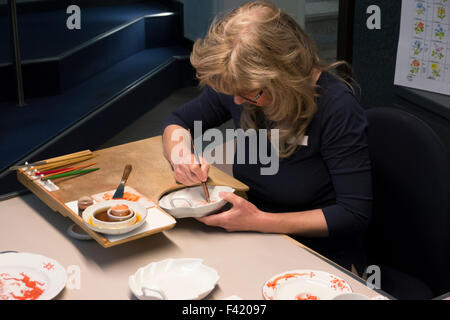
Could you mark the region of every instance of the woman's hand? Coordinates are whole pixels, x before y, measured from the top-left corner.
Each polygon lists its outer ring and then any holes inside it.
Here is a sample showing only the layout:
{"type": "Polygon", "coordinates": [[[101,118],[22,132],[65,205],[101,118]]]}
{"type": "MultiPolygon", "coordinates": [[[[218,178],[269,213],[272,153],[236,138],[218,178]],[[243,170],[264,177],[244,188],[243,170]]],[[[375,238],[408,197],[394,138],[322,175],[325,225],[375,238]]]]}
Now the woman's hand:
{"type": "Polygon", "coordinates": [[[262,231],[259,226],[264,213],[251,203],[243,198],[238,196],[233,193],[226,192],[222,192],[218,195],[223,199],[231,203],[233,206],[230,210],[217,214],[216,214],[196,219],[207,225],[220,227],[230,232],[235,231],[262,231]]]}
{"type": "Polygon", "coordinates": [[[291,234],[296,234],[309,237],[329,237],[327,224],[322,209],[317,209],[300,212],[278,213],[270,213],[259,210],[257,207],[248,201],[232,193],[221,192],[220,197],[234,205],[231,209],[227,211],[196,219],[208,225],[221,227],[230,232],[235,231],[254,231],[266,233],[291,234]]]}
{"type": "Polygon", "coordinates": [[[176,181],[182,184],[187,186],[191,186],[196,185],[202,182],[206,182],[210,166],[203,157],[199,156],[200,163],[197,162],[194,155],[191,153],[186,152],[181,161],[173,162],[172,165],[174,172],[174,176],[176,181]]]}
{"type": "Polygon", "coordinates": [[[174,172],[174,176],[176,181],[187,186],[190,186],[198,184],[202,182],[206,182],[210,166],[203,157],[199,157],[200,163],[196,161],[194,156],[191,151],[191,134],[185,129],[177,125],[170,125],[164,130],[163,137],[163,149],[164,155],[171,165],[174,172]]]}

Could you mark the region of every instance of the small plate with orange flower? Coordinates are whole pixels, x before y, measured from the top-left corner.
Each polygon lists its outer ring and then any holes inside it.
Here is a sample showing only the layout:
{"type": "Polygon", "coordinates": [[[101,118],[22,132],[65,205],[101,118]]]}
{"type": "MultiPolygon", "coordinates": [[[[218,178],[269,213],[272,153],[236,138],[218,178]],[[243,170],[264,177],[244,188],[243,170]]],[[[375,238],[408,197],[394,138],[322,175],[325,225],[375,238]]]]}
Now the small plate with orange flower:
{"type": "Polygon", "coordinates": [[[263,297],[267,300],[331,300],[336,296],[343,293],[351,293],[352,291],[351,287],[345,280],[327,272],[315,270],[292,270],[274,276],[266,282],[263,287],[263,297]]]}

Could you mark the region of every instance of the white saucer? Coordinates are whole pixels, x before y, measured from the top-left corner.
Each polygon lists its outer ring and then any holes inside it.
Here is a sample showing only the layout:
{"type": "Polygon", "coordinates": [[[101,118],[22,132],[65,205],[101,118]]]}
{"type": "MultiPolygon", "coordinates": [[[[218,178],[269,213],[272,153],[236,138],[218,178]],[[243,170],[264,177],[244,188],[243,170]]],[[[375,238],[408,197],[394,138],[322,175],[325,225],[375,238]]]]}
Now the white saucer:
{"type": "Polygon", "coordinates": [[[88,234],[83,232],[83,233],[76,232],[74,229],[74,227],[78,225],[75,224],[70,225],[67,230],[68,235],[72,237],[73,238],[80,240],[93,240],[93,238],[88,234]]]}

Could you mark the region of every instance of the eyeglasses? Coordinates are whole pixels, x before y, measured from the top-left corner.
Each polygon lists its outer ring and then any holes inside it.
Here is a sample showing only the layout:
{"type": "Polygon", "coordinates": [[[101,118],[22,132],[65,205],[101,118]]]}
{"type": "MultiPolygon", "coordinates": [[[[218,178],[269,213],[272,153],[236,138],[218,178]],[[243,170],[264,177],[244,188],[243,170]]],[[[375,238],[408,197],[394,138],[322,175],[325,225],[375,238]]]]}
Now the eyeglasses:
{"type": "Polygon", "coordinates": [[[238,96],[241,98],[251,103],[256,104],[258,103],[258,99],[262,96],[263,92],[263,90],[262,90],[252,99],[250,99],[243,96],[238,96]]]}

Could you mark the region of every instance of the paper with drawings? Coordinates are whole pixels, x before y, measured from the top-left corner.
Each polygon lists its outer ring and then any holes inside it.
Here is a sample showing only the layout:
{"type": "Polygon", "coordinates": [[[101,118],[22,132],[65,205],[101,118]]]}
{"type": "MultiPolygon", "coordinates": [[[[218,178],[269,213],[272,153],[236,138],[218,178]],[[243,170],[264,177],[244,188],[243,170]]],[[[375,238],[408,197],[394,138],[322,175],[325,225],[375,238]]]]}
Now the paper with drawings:
{"type": "Polygon", "coordinates": [[[400,35],[398,47],[396,68],[394,84],[450,95],[450,35],[450,0],[425,0],[421,1],[413,0],[402,0],[402,7],[400,31],[400,35]]]}

